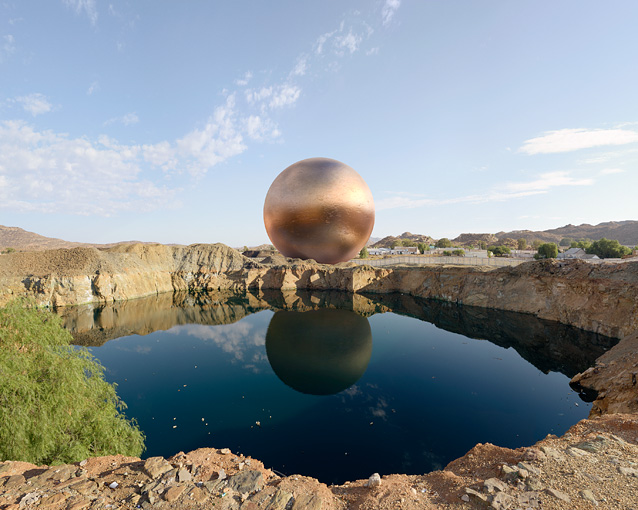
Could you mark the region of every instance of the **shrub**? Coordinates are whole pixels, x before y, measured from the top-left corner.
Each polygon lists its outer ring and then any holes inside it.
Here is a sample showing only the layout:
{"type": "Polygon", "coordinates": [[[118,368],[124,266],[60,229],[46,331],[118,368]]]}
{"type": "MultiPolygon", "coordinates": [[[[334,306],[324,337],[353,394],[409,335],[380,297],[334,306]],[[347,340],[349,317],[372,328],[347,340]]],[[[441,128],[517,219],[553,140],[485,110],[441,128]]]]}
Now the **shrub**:
{"type": "Polygon", "coordinates": [[[501,257],[503,256],[511,253],[511,249],[508,246],[502,245],[499,246],[490,246],[489,245],[488,250],[494,254],[494,256],[501,257]]]}
{"type": "Polygon", "coordinates": [[[70,345],[71,334],[62,327],[60,318],[48,311],[27,307],[26,301],[15,301],[0,310],[0,458],[26,461],[36,464],[70,463],[92,456],[115,454],[140,456],[144,448],[144,437],[134,420],[128,419],[121,413],[126,407],[116,394],[115,387],[104,380],[103,368],[86,348],[76,348],[70,345]]]}
{"type": "Polygon", "coordinates": [[[632,253],[631,249],[620,244],[617,240],[610,240],[604,238],[593,242],[590,246],[585,249],[588,254],[594,254],[601,258],[621,258],[632,253]]]}
{"type": "Polygon", "coordinates": [[[447,250],[446,250],[442,252],[442,255],[445,256],[452,256],[452,252],[447,250]]]}
{"type": "Polygon", "coordinates": [[[459,256],[461,257],[465,256],[465,251],[462,249],[455,249],[457,250],[453,250],[452,253],[455,256],[459,256]]]}
{"type": "Polygon", "coordinates": [[[436,243],[436,247],[441,248],[447,248],[452,247],[452,242],[447,238],[440,238],[436,243]]]}
{"type": "Polygon", "coordinates": [[[537,259],[556,258],[558,254],[558,246],[554,243],[544,243],[539,246],[537,254],[536,253],[534,257],[537,259]]]}
{"type": "Polygon", "coordinates": [[[368,257],[369,256],[367,247],[364,246],[361,250],[359,254],[359,258],[363,259],[367,259],[368,257]]]}

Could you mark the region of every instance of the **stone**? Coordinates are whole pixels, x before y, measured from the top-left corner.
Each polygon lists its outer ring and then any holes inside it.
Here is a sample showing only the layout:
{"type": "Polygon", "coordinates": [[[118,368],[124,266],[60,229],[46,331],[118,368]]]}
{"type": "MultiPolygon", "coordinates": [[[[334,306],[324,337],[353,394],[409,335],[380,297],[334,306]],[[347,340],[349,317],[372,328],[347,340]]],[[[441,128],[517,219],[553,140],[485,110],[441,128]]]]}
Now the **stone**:
{"type": "Polygon", "coordinates": [[[211,494],[219,492],[226,482],[224,480],[216,479],[218,480],[208,481],[203,483],[203,487],[205,487],[211,494]]]}
{"type": "Polygon", "coordinates": [[[87,495],[97,489],[97,483],[90,480],[83,479],[74,484],[69,486],[72,489],[83,495],[87,495]]]}
{"type": "Polygon", "coordinates": [[[535,474],[533,475],[540,476],[541,474],[541,470],[532,464],[528,462],[519,462],[517,465],[520,469],[524,469],[530,473],[535,474]]]}
{"type": "Polygon", "coordinates": [[[501,470],[503,474],[506,479],[511,480],[515,479],[518,475],[518,468],[509,466],[510,465],[505,464],[501,466],[501,470]]]}
{"type": "Polygon", "coordinates": [[[540,502],[539,493],[535,491],[531,491],[516,495],[517,502],[518,506],[527,509],[531,509],[540,508],[540,502]]]}
{"type": "Polygon", "coordinates": [[[260,471],[254,470],[244,470],[230,477],[228,481],[228,487],[241,494],[251,493],[254,492],[262,487],[264,483],[263,477],[260,471]]]}
{"type": "Polygon", "coordinates": [[[542,490],[543,487],[541,482],[539,478],[535,477],[530,477],[525,481],[525,485],[528,490],[534,491],[538,491],[542,490]]]}
{"type": "Polygon", "coordinates": [[[559,461],[565,461],[565,457],[559,451],[554,448],[545,446],[541,446],[541,451],[546,454],[549,458],[559,461]]]}
{"type": "Polygon", "coordinates": [[[192,499],[197,503],[201,505],[202,504],[209,498],[209,494],[204,490],[200,488],[196,487],[190,492],[189,497],[192,499]]]}
{"type": "Polygon", "coordinates": [[[506,510],[512,507],[512,505],[516,502],[514,498],[510,495],[503,492],[498,492],[493,498],[490,504],[493,509],[498,510],[506,510]]]}
{"type": "Polygon", "coordinates": [[[220,450],[219,453],[223,455],[227,455],[231,454],[231,450],[227,448],[224,448],[220,450]]]}
{"type": "Polygon", "coordinates": [[[154,479],[169,471],[173,469],[173,466],[169,463],[162,457],[151,457],[146,460],[144,464],[143,471],[149,476],[154,479]]]}
{"type": "Polygon", "coordinates": [[[275,493],[272,498],[268,504],[265,508],[265,510],[284,510],[287,508],[288,504],[292,497],[290,493],[279,488],[275,493]]]}
{"type": "Polygon", "coordinates": [[[618,471],[622,474],[626,476],[629,476],[638,477],[638,469],[637,469],[629,467],[618,466],[618,471]]]}
{"type": "Polygon", "coordinates": [[[487,496],[473,489],[469,488],[465,488],[465,492],[468,496],[472,496],[479,499],[484,502],[487,502],[488,499],[487,496]]]}
{"type": "Polygon", "coordinates": [[[485,480],[483,484],[486,489],[490,494],[496,491],[500,491],[502,492],[507,490],[507,485],[499,479],[495,478],[492,478],[485,480]]]}
{"type": "Polygon", "coordinates": [[[58,493],[51,496],[44,498],[40,501],[39,508],[45,508],[52,507],[59,504],[63,503],[67,499],[67,495],[64,493],[58,493]]]}
{"type": "Polygon", "coordinates": [[[377,487],[381,485],[381,478],[379,474],[380,473],[373,473],[369,478],[366,484],[367,487],[377,487]]]}
{"type": "Polygon", "coordinates": [[[70,501],[66,508],[66,510],[83,510],[90,506],[91,505],[91,501],[87,499],[75,499],[71,501],[70,501]]]}
{"type": "Polygon", "coordinates": [[[585,441],[576,444],[572,447],[577,448],[590,453],[598,453],[604,450],[609,442],[607,439],[603,438],[604,439],[599,439],[592,441],[585,441]]]}
{"type": "Polygon", "coordinates": [[[309,494],[311,495],[304,494],[295,499],[293,504],[290,510],[320,510],[322,506],[322,500],[315,494],[309,494]]]}
{"type": "Polygon", "coordinates": [[[469,502],[470,500],[469,496],[468,494],[464,494],[461,496],[461,500],[465,502],[469,502]]]}
{"type": "Polygon", "coordinates": [[[569,495],[559,490],[558,490],[551,488],[547,488],[546,487],[545,492],[558,499],[568,503],[572,501],[569,495]]]}
{"type": "Polygon", "coordinates": [[[185,468],[181,468],[177,471],[176,476],[176,478],[178,482],[182,482],[191,481],[192,479],[191,473],[186,469],[185,468]]]}
{"type": "Polygon", "coordinates": [[[534,447],[529,447],[525,452],[523,456],[524,460],[531,461],[542,461],[546,460],[546,455],[541,449],[534,447]]]}
{"type": "Polygon", "coordinates": [[[163,497],[167,502],[171,503],[177,500],[181,495],[184,491],[186,487],[183,485],[173,485],[164,493],[163,497]]]}
{"type": "Polygon", "coordinates": [[[7,489],[13,489],[21,486],[25,484],[25,478],[23,475],[17,474],[19,475],[13,475],[8,478],[5,483],[4,488],[7,489]]]}
{"type": "Polygon", "coordinates": [[[593,493],[591,490],[586,489],[580,491],[579,494],[583,499],[595,505],[596,506],[598,506],[598,502],[593,493]]]}
{"type": "Polygon", "coordinates": [[[25,494],[21,499],[19,504],[21,508],[30,507],[34,505],[41,497],[41,493],[37,492],[32,492],[25,494]]]}

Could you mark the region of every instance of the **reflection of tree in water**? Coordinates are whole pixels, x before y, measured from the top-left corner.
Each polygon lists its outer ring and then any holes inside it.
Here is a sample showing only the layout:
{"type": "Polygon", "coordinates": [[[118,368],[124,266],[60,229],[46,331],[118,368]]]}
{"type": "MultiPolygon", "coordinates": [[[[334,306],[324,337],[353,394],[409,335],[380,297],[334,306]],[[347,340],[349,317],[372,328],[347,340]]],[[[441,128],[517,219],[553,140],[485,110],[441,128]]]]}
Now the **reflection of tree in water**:
{"type": "Polygon", "coordinates": [[[372,339],[370,327],[367,319],[349,310],[324,308],[305,312],[285,311],[277,311],[271,319],[266,336],[266,350],[270,364],[274,372],[285,384],[302,393],[317,395],[328,395],[337,393],[350,387],[364,374],[370,359],[372,350],[372,339]]]}
{"type": "MultiPolygon", "coordinates": [[[[71,331],[76,343],[83,345],[100,345],[109,340],[133,334],[145,335],[157,330],[167,330],[177,325],[216,325],[236,323],[245,316],[266,309],[300,311],[316,310],[324,308],[350,310],[363,317],[385,312],[411,316],[431,323],[443,329],[475,339],[484,339],[503,347],[513,347],[521,356],[543,372],[560,372],[570,377],[588,368],[603,353],[615,344],[616,340],[555,322],[539,319],[531,315],[484,308],[458,305],[446,302],[416,298],[401,294],[371,294],[363,295],[337,291],[320,292],[264,290],[258,294],[215,293],[194,295],[186,294],[165,294],[106,305],[87,305],[62,309],[58,312],[63,316],[65,327],[71,331]]],[[[243,339],[230,340],[235,352],[240,352],[243,339]]],[[[204,335],[204,329],[193,328],[191,334],[204,335]]],[[[215,342],[223,343],[222,335],[215,342]]]]}

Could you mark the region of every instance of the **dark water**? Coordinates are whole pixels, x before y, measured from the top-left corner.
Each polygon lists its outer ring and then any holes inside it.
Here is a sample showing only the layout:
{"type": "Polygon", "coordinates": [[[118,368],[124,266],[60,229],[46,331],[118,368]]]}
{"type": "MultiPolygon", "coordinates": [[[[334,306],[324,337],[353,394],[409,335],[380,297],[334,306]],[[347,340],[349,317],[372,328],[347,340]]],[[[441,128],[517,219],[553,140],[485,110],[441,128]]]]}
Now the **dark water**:
{"type": "Polygon", "coordinates": [[[331,484],[366,477],[373,473],[422,473],[441,468],[480,441],[510,447],[528,445],[550,433],[559,434],[588,414],[589,405],[568,387],[569,378],[589,365],[616,341],[568,327],[522,315],[415,299],[404,295],[359,296],[337,293],[311,295],[274,293],[263,296],[161,296],[100,308],[82,307],[61,312],[78,343],[87,345],[106,368],[108,380],[118,383],[118,394],[128,405],[127,415],[136,418],[147,438],[145,456],[164,455],[205,447],[227,448],[262,460],[267,466],[286,474],[301,473],[331,484]]]}

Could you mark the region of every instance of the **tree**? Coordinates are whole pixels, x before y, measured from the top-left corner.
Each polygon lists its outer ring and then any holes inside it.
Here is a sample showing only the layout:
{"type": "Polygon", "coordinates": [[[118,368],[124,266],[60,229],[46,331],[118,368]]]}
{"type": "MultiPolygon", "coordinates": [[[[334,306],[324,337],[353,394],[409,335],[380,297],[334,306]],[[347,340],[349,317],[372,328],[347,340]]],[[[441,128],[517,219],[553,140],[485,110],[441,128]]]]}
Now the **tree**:
{"type": "Polygon", "coordinates": [[[517,246],[518,250],[524,250],[527,246],[527,240],[524,238],[519,238],[517,242],[517,246]]]}
{"type": "Polygon", "coordinates": [[[442,252],[443,256],[452,256],[452,252],[447,250],[446,250],[442,252]]]}
{"type": "Polygon", "coordinates": [[[498,245],[500,246],[489,246],[488,249],[491,252],[497,257],[501,257],[507,254],[511,254],[511,250],[508,246],[502,245],[498,245]]]}
{"type": "Polygon", "coordinates": [[[390,247],[391,249],[395,249],[398,245],[399,247],[400,242],[399,240],[395,240],[391,242],[390,247]]]}
{"type": "Polygon", "coordinates": [[[603,238],[594,242],[585,250],[589,254],[594,254],[601,258],[621,258],[632,253],[631,249],[622,245],[616,240],[610,240],[603,238]]]}
{"type": "Polygon", "coordinates": [[[583,239],[578,241],[573,241],[570,243],[570,247],[573,248],[580,248],[586,251],[589,249],[592,243],[591,240],[587,239],[583,239]]]}
{"type": "Polygon", "coordinates": [[[416,246],[416,242],[412,240],[408,239],[402,239],[401,241],[401,245],[404,247],[412,247],[416,246]]]}
{"type": "Polygon", "coordinates": [[[424,254],[428,247],[425,243],[418,243],[417,247],[421,254],[424,254]]]}
{"type": "Polygon", "coordinates": [[[532,242],[532,248],[536,250],[541,246],[542,242],[539,240],[537,239],[532,242]]]}
{"type": "Polygon", "coordinates": [[[556,258],[558,254],[558,246],[554,243],[542,243],[538,248],[538,252],[535,256],[536,259],[556,258]]]}
{"type": "Polygon", "coordinates": [[[479,248],[482,250],[487,250],[487,242],[482,240],[483,241],[479,241],[479,248]]]}
{"type": "Polygon", "coordinates": [[[126,407],[117,395],[114,387],[104,379],[104,369],[87,349],[71,346],[72,335],[63,328],[61,319],[48,311],[25,306],[34,305],[23,301],[13,301],[0,310],[0,419],[0,458],[26,461],[40,465],[77,462],[90,456],[120,454],[139,457],[144,449],[144,436],[134,420],[127,419],[122,412],[126,407]]]}
{"type": "Polygon", "coordinates": [[[359,258],[363,259],[367,259],[368,257],[368,251],[367,247],[364,246],[361,250],[359,254],[359,258]]]}
{"type": "Polygon", "coordinates": [[[438,240],[436,244],[436,247],[441,248],[447,248],[452,247],[452,242],[447,238],[442,238],[438,240]]]}
{"type": "Polygon", "coordinates": [[[452,251],[452,253],[454,256],[458,256],[462,257],[465,256],[465,251],[462,249],[456,249],[452,251]]]}
{"type": "Polygon", "coordinates": [[[564,238],[559,242],[559,246],[564,247],[572,246],[571,245],[573,241],[573,240],[569,238],[564,238]]]}

